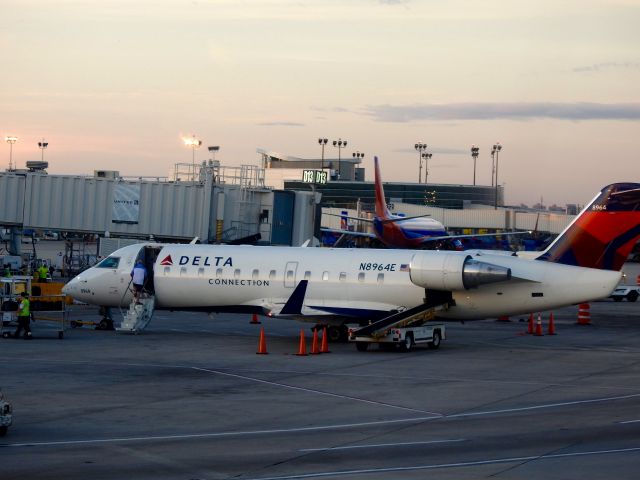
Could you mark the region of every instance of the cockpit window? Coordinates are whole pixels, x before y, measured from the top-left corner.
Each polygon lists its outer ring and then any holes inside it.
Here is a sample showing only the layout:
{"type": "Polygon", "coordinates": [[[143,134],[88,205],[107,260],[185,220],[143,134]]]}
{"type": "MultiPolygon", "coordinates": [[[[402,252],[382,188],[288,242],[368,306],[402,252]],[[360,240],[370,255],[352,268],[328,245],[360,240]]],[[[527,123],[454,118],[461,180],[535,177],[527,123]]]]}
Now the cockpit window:
{"type": "Polygon", "coordinates": [[[96,268],[107,268],[114,269],[118,267],[120,259],[119,257],[108,257],[103,260],[97,265],[96,264],[96,268]]]}

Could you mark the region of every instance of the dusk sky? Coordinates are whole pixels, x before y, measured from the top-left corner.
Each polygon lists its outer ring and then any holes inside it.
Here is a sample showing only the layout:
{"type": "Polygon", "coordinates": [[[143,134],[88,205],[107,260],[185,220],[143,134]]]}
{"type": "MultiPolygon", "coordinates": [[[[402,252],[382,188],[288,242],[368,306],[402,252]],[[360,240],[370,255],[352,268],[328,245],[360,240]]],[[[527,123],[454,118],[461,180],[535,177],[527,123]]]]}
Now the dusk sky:
{"type": "MultiPolygon", "coordinates": [[[[417,181],[418,166],[415,142],[426,142],[433,156],[429,164],[430,183],[472,183],[471,144],[481,147],[477,170],[478,184],[491,184],[491,145],[501,142],[499,181],[505,184],[507,203],[587,203],[604,184],[640,180],[640,66],[640,0],[434,1],[402,0],[287,0],[149,1],[2,0],[0,23],[0,136],[0,168],[9,167],[9,146],[3,138],[11,134],[20,138],[13,148],[13,161],[20,167],[41,157],[36,143],[44,137],[50,144],[44,155],[54,174],[92,174],[94,169],[118,170],[123,175],[166,176],[175,162],[191,162],[191,153],[180,138],[194,134],[206,145],[221,145],[217,158],[227,165],[258,164],[257,147],[299,157],[320,158],[319,137],[348,140],[343,156],[364,151],[368,180],[373,178],[373,155],[379,155],[385,181],[417,181]]],[[[326,146],[326,157],[337,157],[336,148],[326,146]]],[[[195,158],[206,159],[209,153],[202,147],[195,158]]]]}

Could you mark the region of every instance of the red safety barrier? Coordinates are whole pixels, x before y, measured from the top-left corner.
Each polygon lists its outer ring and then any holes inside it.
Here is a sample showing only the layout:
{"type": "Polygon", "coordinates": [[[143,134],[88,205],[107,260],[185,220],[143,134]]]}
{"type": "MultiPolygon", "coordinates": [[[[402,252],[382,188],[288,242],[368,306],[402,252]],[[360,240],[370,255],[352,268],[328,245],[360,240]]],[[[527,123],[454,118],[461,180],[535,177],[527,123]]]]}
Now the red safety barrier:
{"type": "Polygon", "coordinates": [[[590,304],[588,303],[584,303],[579,305],[578,315],[578,319],[577,323],[580,325],[589,325],[591,324],[590,319],[590,304]]]}

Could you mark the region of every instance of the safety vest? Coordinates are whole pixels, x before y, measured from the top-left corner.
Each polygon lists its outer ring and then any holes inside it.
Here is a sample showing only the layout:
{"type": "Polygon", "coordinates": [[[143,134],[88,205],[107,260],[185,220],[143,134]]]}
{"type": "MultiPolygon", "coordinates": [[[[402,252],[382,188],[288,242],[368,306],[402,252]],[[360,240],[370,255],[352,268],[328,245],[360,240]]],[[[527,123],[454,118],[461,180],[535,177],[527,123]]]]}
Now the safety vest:
{"type": "Polygon", "coordinates": [[[30,302],[28,298],[24,297],[21,302],[20,306],[23,307],[18,311],[17,315],[20,316],[29,316],[30,314],[30,302]]]}
{"type": "Polygon", "coordinates": [[[39,271],[39,275],[41,279],[46,279],[49,271],[47,267],[43,266],[42,266],[37,270],[39,271]]]}

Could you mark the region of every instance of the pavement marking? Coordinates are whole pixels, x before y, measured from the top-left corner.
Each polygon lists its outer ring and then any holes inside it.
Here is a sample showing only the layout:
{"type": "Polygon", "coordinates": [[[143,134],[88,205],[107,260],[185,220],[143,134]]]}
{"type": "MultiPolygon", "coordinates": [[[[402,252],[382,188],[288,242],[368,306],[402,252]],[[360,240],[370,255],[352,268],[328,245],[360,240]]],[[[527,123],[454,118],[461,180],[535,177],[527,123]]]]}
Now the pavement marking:
{"type": "Polygon", "coordinates": [[[627,424],[636,423],[640,423],[640,419],[636,420],[633,420],[617,422],[620,424],[627,424]]]}
{"type": "Polygon", "coordinates": [[[211,433],[152,436],[126,437],[95,439],[42,442],[12,443],[14,444],[0,444],[0,448],[5,447],[24,447],[49,446],[83,445],[143,441],[168,440],[175,440],[229,437],[271,434],[293,433],[315,431],[332,430],[394,424],[412,423],[439,418],[434,416],[424,416],[391,420],[387,420],[342,424],[325,425],[306,427],[299,427],[283,429],[271,429],[248,431],[215,432],[211,433]]]}
{"type": "Polygon", "coordinates": [[[420,441],[412,442],[391,443],[377,444],[355,445],[351,446],[331,447],[307,449],[301,449],[297,451],[304,452],[332,451],[339,450],[359,449],[368,448],[390,447],[399,446],[424,445],[432,444],[453,443],[468,441],[465,439],[448,439],[446,440],[420,441]]]}
{"type": "Polygon", "coordinates": [[[543,460],[587,456],[628,453],[634,453],[640,451],[640,447],[567,453],[563,454],[544,454],[536,456],[530,456],[503,458],[452,463],[394,467],[359,469],[325,472],[309,473],[293,475],[249,478],[244,480],[287,480],[313,478],[323,478],[350,475],[375,474],[395,472],[459,468],[487,465],[520,462],[526,462],[543,460]]]}
{"type": "Polygon", "coordinates": [[[352,396],[339,394],[308,388],[295,386],[282,383],[269,381],[247,376],[220,371],[197,367],[188,367],[194,370],[200,371],[247,380],[259,383],[295,390],[349,400],[380,406],[409,411],[428,414],[440,417],[445,416],[442,413],[434,412],[382,402],[370,400],[352,396]]]}
{"type": "Polygon", "coordinates": [[[526,411],[541,409],[547,409],[574,405],[600,403],[639,397],[640,394],[583,400],[579,401],[564,402],[498,410],[444,415],[434,415],[388,420],[342,424],[321,425],[306,427],[297,427],[285,429],[271,429],[248,431],[215,432],[211,433],[173,435],[128,437],[63,441],[4,444],[0,444],[0,448],[7,447],[59,446],[85,444],[96,444],[141,441],[176,440],[257,435],[291,433],[342,429],[394,424],[413,423],[437,420],[445,420],[453,418],[460,418],[526,411]]]}

